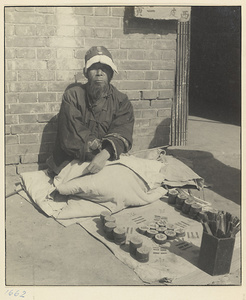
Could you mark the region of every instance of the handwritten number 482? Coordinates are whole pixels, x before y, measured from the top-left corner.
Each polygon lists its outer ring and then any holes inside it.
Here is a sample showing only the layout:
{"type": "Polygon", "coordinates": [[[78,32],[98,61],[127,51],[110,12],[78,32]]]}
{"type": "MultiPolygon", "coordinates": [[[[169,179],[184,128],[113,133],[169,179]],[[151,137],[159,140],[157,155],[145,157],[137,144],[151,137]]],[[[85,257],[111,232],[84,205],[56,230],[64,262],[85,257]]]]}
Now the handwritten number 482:
{"type": "Polygon", "coordinates": [[[4,293],[7,294],[10,296],[12,296],[24,298],[26,296],[23,296],[27,293],[24,291],[22,291],[22,292],[18,290],[16,291],[12,290],[8,290],[4,293]]]}

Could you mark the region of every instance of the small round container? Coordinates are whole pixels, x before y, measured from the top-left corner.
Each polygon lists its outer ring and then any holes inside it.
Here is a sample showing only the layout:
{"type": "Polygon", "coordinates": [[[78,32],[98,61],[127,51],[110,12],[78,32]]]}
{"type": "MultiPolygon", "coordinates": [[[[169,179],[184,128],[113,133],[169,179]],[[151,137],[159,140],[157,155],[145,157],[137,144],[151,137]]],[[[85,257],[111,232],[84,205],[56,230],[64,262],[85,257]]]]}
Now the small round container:
{"type": "Polygon", "coordinates": [[[166,230],[173,230],[177,227],[176,226],[170,223],[167,223],[166,228],[166,230]]]}
{"type": "Polygon", "coordinates": [[[109,211],[102,211],[100,215],[100,218],[104,226],[105,221],[105,217],[107,216],[111,216],[111,212],[109,211]]]}
{"type": "Polygon", "coordinates": [[[148,262],[149,260],[149,258],[150,248],[144,245],[136,249],[136,259],[140,262],[145,263],[143,262],[148,262]]]}
{"type": "Polygon", "coordinates": [[[148,226],[140,226],[139,228],[138,226],[138,231],[139,233],[145,235],[143,234],[147,234],[146,233],[149,228],[148,226]]]}
{"type": "Polygon", "coordinates": [[[183,194],[178,194],[176,198],[176,202],[175,207],[176,209],[181,210],[185,200],[189,197],[183,194]]]}
{"type": "Polygon", "coordinates": [[[120,227],[115,227],[113,230],[113,232],[114,242],[119,245],[124,244],[126,241],[126,232],[124,228],[120,227]]]}
{"type": "Polygon", "coordinates": [[[193,219],[197,217],[198,213],[202,211],[202,206],[199,204],[195,203],[191,205],[189,212],[189,217],[193,218],[193,219]]]}
{"type": "Polygon", "coordinates": [[[157,223],[151,222],[153,223],[151,223],[147,226],[149,226],[149,229],[154,230],[156,230],[158,227],[157,223]]]}
{"type": "Polygon", "coordinates": [[[165,243],[167,239],[167,236],[168,235],[159,233],[155,235],[154,239],[156,243],[160,244],[164,244],[165,243]]]}
{"type": "Polygon", "coordinates": [[[168,240],[172,240],[176,238],[176,232],[173,230],[167,230],[165,231],[165,235],[166,235],[168,240]]]}
{"type": "Polygon", "coordinates": [[[146,234],[149,238],[153,238],[157,233],[158,235],[158,231],[156,230],[148,229],[146,233],[146,234]]]}
{"type": "Polygon", "coordinates": [[[135,257],[136,253],[136,249],[142,246],[143,242],[141,238],[136,236],[135,236],[130,239],[129,248],[130,254],[134,255],[135,257]]]}
{"type": "Polygon", "coordinates": [[[216,218],[218,211],[215,209],[212,208],[208,209],[207,207],[207,212],[208,220],[211,221],[215,221],[216,219],[216,218]]]}
{"type": "Polygon", "coordinates": [[[116,222],[116,218],[114,216],[110,215],[106,216],[105,215],[104,221],[105,223],[110,222],[116,222]]]}
{"type": "Polygon", "coordinates": [[[176,237],[184,237],[185,236],[185,232],[184,229],[180,228],[177,228],[175,229],[176,237]]]}
{"type": "Polygon", "coordinates": [[[186,199],[183,204],[182,207],[182,211],[184,214],[188,214],[190,210],[191,205],[195,203],[195,201],[191,199],[186,199]]]}
{"type": "Polygon", "coordinates": [[[170,189],[168,192],[168,203],[174,205],[175,205],[176,201],[176,198],[178,194],[178,191],[175,189],[170,189]]]}
{"type": "Polygon", "coordinates": [[[164,233],[165,229],[166,230],[168,229],[165,227],[159,227],[158,229],[158,233],[164,233]]]}
{"type": "Polygon", "coordinates": [[[104,225],[104,231],[106,235],[107,238],[111,240],[115,239],[114,238],[113,231],[116,226],[117,226],[115,222],[106,222],[104,225]]]}
{"type": "Polygon", "coordinates": [[[157,223],[158,226],[161,227],[166,227],[167,222],[164,220],[159,220],[157,223]]]}

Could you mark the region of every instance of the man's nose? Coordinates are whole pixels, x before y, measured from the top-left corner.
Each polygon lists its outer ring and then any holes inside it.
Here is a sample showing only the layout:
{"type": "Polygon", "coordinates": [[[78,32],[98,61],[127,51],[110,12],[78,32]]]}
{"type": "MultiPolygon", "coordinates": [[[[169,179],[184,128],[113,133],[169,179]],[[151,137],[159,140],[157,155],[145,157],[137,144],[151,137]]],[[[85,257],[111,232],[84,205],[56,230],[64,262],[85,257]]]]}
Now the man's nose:
{"type": "Polygon", "coordinates": [[[102,69],[98,68],[97,71],[97,75],[100,76],[103,74],[102,69]]]}

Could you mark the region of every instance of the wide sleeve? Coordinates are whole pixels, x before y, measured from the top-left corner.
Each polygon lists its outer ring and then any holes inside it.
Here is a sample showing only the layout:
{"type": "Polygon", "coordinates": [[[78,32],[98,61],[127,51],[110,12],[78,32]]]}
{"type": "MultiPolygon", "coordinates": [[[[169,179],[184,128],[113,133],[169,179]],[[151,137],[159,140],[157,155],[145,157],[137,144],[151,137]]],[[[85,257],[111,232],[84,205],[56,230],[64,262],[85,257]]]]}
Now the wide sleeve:
{"type": "Polygon", "coordinates": [[[106,135],[104,136],[103,140],[102,147],[107,149],[111,148],[114,151],[111,151],[111,159],[118,159],[121,153],[127,152],[131,149],[133,140],[132,139],[134,122],[134,118],[133,107],[131,103],[126,96],[119,104],[118,110],[116,112],[113,120],[106,135]]]}
{"type": "Polygon", "coordinates": [[[85,157],[85,153],[87,152],[88,142],[93,140],[96,138],[86,126],[84,120],[84,116],[85,112],[83,112],[81,106],[78,105],[78,95],[75,91],[71,92],[69,90],[64,93],[60,110],[58,117],[58,135],[60,143],[61,148],[66,154],[75,159],[78,159],[84,161],[85,157]]]}

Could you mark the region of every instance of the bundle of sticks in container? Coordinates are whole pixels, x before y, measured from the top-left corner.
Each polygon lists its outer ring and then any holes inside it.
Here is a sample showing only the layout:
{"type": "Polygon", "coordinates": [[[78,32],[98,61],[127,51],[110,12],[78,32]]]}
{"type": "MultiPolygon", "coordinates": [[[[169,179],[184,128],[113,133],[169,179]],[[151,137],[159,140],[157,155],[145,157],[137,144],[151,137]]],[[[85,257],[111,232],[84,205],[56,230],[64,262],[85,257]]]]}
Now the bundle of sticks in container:
{"type": "Polygon", "coordinates": [[[240,227],[241,227],[239,218],[236,216],[234,216],[228,212],[214,210],[212,209],[210,210],[199,213],[198,220],[202,223],[204,231],[211,235],[212,235],[218,238],[226,238],[235,237],[238,232],[240,231],[240,227]]]}

